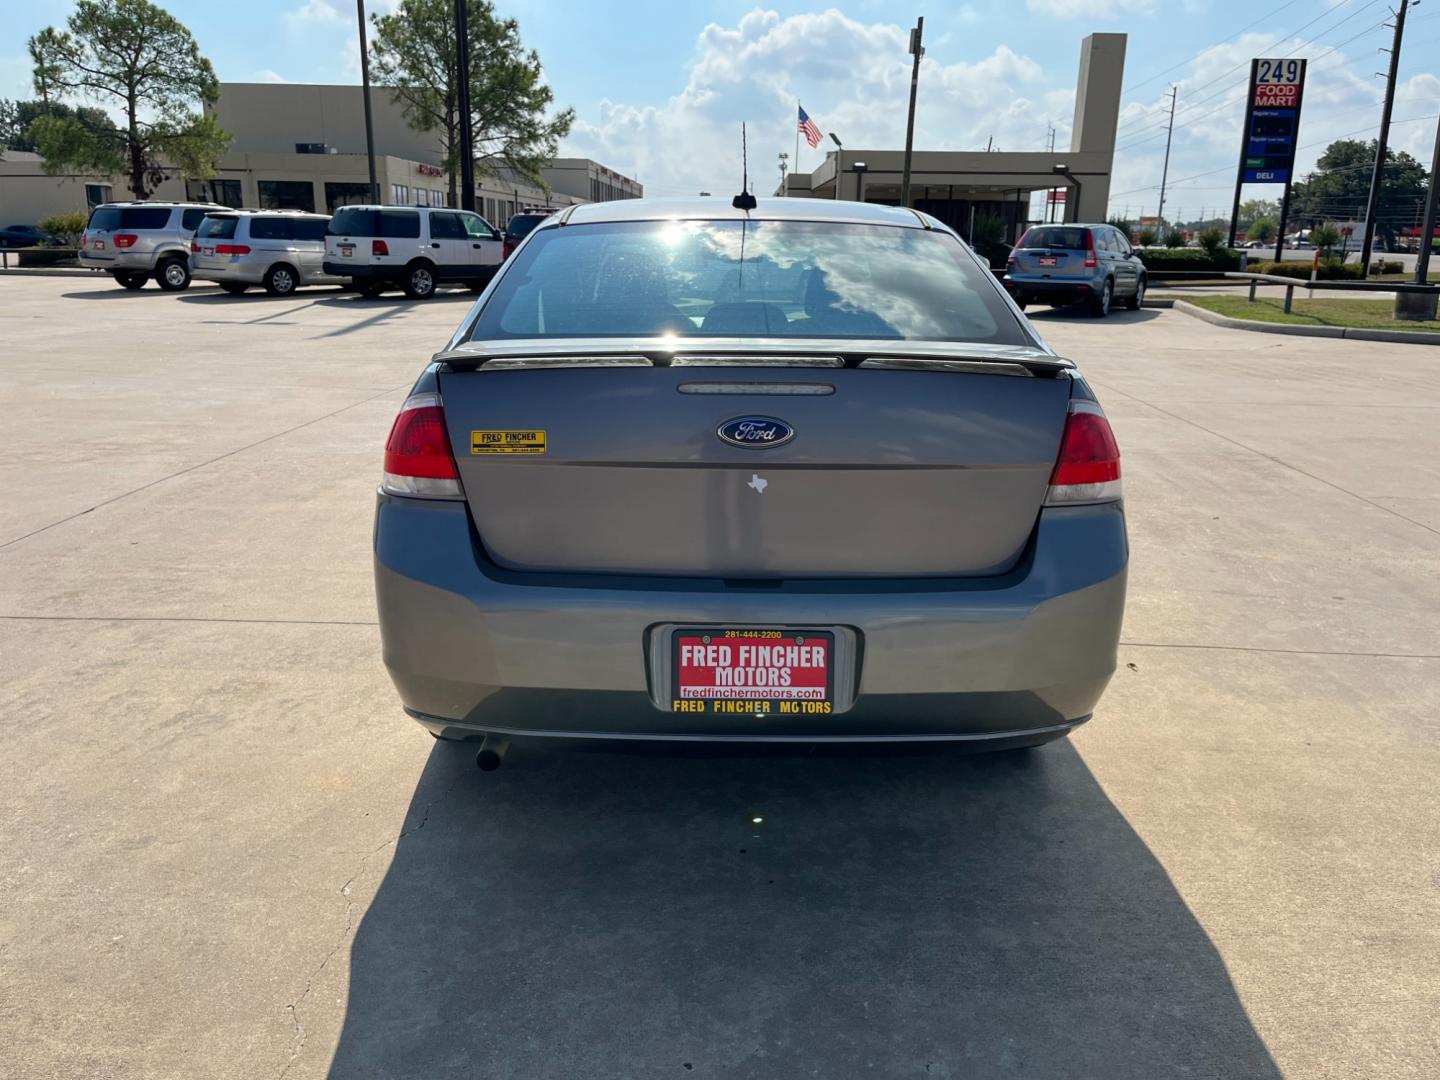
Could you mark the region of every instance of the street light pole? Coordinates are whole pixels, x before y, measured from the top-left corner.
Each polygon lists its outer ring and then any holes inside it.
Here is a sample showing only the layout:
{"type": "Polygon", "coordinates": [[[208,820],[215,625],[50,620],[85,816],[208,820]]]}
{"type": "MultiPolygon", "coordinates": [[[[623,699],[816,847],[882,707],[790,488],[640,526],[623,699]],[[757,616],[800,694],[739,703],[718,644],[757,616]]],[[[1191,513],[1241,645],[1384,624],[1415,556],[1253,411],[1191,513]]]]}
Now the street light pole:
{"type": "Polygon", "coordinates": [[[455,0],[455,16],[457,51],[457,72],[458,76],[457,109],[460,121],[461,179],[460,208],[469,211],[475,211],[475,181],[470,83],[470,54],[469,49],[467,0],[455,0]]]}
{"type": "Polygon", "coordinates": [[[376,169],[368,60],[367,36],[364,0],[356,0],[359,29],[359,41],[362,77],[362,90],[371,203],[377,204],[381,201],[376,169]]]}
{"type": "Polygon", "coordinates": [[[924,16],[917,18],[917,25],[911,30],[909,50],[913,57],[902,179],[900,205],[907,208],[910,204],[911,170],[912,161],[913,135],[919,72],[924,50],[922,45],[924,16]]]}
{"type": "Polygon", "coordinates": [[[1157,211],[1157,228],[1163,232],[1163,213],[1168,175],[1168,162],[1170,154],[1176,98],[1178,91],[1178,87],[1172,87],[1172,99],[1169,117],[1169,126],[1167,130],[1167,139],[1159,198],[1159,207],[1157,211]]]}

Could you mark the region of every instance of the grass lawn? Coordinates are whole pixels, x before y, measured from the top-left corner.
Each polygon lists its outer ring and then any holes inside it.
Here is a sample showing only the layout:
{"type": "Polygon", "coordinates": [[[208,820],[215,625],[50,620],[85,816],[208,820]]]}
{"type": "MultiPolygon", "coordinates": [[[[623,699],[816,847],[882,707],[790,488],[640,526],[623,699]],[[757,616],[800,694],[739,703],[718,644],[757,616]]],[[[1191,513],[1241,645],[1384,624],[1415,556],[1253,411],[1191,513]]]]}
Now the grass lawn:
{"type": "Polygon", "coordinates": [[[1331,298],[1303,299],[1297,295],[1288,316],[1283,310],[1283,300],[1279,298],[1258,298],[1253,304],[1243,296],[1181,296],[1190,303],[1226,317],[1259,321],[1302,325],[1404,330],[1440,333],[1440,321],[1416,322],[1393,319],[1393,301],[1331,298]]]}

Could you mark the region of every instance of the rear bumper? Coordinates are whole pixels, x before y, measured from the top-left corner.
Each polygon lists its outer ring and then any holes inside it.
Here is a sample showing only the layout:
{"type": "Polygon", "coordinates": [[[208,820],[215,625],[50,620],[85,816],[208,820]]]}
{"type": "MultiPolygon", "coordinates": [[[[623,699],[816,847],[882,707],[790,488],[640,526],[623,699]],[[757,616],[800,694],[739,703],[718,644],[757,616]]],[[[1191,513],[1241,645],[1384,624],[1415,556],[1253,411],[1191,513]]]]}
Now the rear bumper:
{"type": "Polygon", "coordinates": [[[1074,302],[1087,301],[1098,298],[1103,281],[1031,278],[1024,275],[1016,276],[1008,274],[1002,280],[1003,286],[1015,297],[1025,297],[1055,302],[1070,301],[1074,302]]]}
{"type": "Polygon", "coordinates": [[[267,267],[252,262],[238,261],[230,265],[198,265],[193,256],[190,262],[191,278],[201,281],[226,282],[242,282],[248,284],[259,284],[263,281],[264,272],[267,267]]]}
{"type": "Polygon", "coordinates": [[[387,266],[341,262],[327,258],[322,263],[323,273],[330,276],[358,281],[397,281],[403,276],[404,270],[403,266],[387,266]]]}
{"type": "Polygon", "coordinates": [[[150,273],[155,270],[155,257],[150,253],[133,254],[115,249],[108,249],[102,256],[89,250],[77,251],[77,259],[81,266],[100,269],[112,272],[119,271],[150,273]]]}
{"type": "Polygon", "coordinates": [[[778,588],[727,587],[720,581],[510,573],[490,564],[474,537],[465,505],[380,496],[375,531],[375,574],[384,659],[406,710],[437,734],[497,731],[564,736],[765,741],[947,739],[1034,741],[1058,735],[1090,716],[1113,672],[1124,604],[1128,553],[1122,508],[1117,504],[1045,510],[1025,559],[1011,574],[985,580],[800,582],[778,588]],[[860,646],[854,706],[829,716],[693,716],[659,708],[669,688],[653,686],[648,661],[653,627],[674,622],[693,624],[839,626],[852,629],[860,646]]]}

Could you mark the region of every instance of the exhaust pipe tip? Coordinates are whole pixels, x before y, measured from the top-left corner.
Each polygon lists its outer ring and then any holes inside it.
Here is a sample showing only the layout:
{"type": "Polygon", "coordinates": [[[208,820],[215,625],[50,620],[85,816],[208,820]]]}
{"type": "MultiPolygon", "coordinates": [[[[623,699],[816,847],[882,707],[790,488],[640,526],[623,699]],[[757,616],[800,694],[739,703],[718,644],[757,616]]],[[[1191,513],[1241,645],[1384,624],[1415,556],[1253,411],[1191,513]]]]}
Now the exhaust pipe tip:
{"type": "Polygon", "coordinates": [[[476,755],[476,764],[481,772],[492,772],[500,768],[509,747],[510,741],[508,737],[499,735],[486,735],[476,755]]]}

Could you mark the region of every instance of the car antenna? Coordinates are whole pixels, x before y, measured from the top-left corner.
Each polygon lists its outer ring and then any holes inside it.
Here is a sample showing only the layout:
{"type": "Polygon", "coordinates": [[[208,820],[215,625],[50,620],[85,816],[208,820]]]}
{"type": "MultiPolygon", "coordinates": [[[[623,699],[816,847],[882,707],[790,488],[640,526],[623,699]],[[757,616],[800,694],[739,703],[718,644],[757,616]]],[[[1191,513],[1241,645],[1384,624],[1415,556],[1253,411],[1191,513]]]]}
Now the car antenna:
{"type": "Polygon", "coordinates": [[[746,127],[742,120],[742,191],[732,199],[732,207],[748,212],[756,208],[757,201],[754,195],[749,192],[748,175],[748,157],[746,127]]]}

